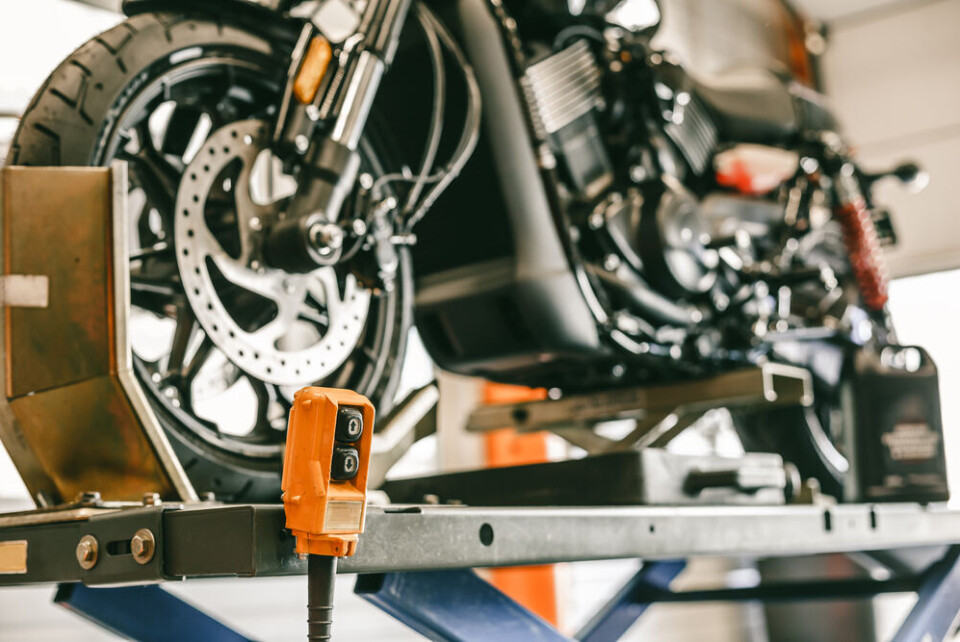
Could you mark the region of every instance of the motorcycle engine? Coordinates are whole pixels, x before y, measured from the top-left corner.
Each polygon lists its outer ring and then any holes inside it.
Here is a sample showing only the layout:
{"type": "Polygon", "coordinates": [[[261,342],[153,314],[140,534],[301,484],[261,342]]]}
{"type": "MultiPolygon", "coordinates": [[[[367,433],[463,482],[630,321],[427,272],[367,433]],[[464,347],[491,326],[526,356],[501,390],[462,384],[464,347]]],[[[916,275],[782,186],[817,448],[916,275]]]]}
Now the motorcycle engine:
{"type": "MultiPolygon", "coordinates": [[[[722,277],[721,255],[714,245],[712,224],[696,196],[684,187],[673,171],[654,172],[650,164],[638,164],[624,173],[612,160],[601,129],[601,119],[608,108],[601,92],[604,70],[586,40],[580,40],[530,66],[521,82],[541,140],[547,140],[551,156],[555,158],[559,184],[572,218],[579,224],[578,245],[587,270],[622,337],[632,337],[630,350],[674,356],[687,351],[688,340],[705,319],[715,313],[714,299],[730,299],[730,283],[722,277]]],[[[693,117],[685,124],[676,122],[668,134],[674,141],[668,148],[677,158],[661,154],[657,164],[670,169],[694,159],[702,168],[713,148],[712,135],[693,117]]]]}
{"type": "Polygon", "coordinates": [[[718,184],[715,168],[732,150],[718,153],[719,134],[705,106],[684,85],[684,77],[678,66],[663,60],[656,74],[643,64],[628,65],[629,57],[598,34],[593,40],[577,39],[530,66],[521,82],[540,138],[548,149],[541,151],[541,163],[553,159],[557,187],[573,227],[572,240],[592,288],[607,314],[608,338],[627,352],[645,358],[647,372],[659,377],[682,370],[698,372],[761,358],[774,341],[789,340],[801,333],[827,335],[839,328],[856,335],[858,309],[840,277],[847,270],[841,235],[822,205],[805,201],[802,226],[790,226],[788,210],[801,208],[790,185],[800,162],[795,153],[759,147],[751,152],[791,156],[765,197],[739,194],[718,184]]]}

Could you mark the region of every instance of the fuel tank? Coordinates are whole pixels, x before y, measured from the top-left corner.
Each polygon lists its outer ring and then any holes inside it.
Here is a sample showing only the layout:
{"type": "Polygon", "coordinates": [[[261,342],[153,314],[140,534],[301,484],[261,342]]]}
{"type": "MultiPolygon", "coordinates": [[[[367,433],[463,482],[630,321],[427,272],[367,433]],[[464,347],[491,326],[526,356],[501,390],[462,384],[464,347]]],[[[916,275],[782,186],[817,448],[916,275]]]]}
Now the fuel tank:
{"type": "Polygon", "coordinates": [[[512,4],[508,1],[508,6],[514,11],[531,10],[556,21],[573,20],[581,22],[590,22],[611,23],[635,31],[655,30],[659,26],[661,17],[659,0],[513,0],[512,4]]]}
{"type": "Polygon", "coordinates": [[[521,0],[540,11],[555,16],[572,16],[576,17],[591,16],[603,16],[621,0],[525,0],[521,0]]]}

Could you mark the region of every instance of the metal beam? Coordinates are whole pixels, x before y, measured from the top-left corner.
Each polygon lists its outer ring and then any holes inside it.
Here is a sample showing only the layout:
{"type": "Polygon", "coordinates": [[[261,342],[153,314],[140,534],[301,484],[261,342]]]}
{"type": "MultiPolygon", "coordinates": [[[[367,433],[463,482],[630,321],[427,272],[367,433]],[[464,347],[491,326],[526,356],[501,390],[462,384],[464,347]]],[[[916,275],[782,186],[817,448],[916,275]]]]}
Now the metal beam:
{"type": "MultiPolygon", "coordinates": [[[[344,559],[338,570],[347,573],[362,573],[540,564],[573,561],[636,558],[648,560],[682,559],[699,555],[769,557],[940,546],[960,543],[960,511],[940,505],[895,504],[877,505],[742,507],[482,508],[450,506],[369,507],[365,532],[354,557],[344,559]]],[[[129,508],[70,514],[71,521],[19,525],[7,518],[0,530],[0,541],[26,541],[29,558],[26,573],[0,576],[0,585],[52,582],[81,581],[89,585],[227,575],[256,576],[306,574],[306,564],[295,556],[293,539],[284,529],[285,519],[282,506],[252,505],[192,507],[166,504],[159,507],[129,508]],[[102,542],[127,541],[140,527],[153,530],[162,562],[141,566],[128,555],[107,556],[90,571],[79,568],[74,551],[83,535],[92,535],[102,542]]]]}
{"type": "Polygon", "coordinates": [[[513,426],[521,432],[557,427],[579,426],[619,418],[640,418],[651,415],[689,414],[719,407],[749,407],[779,405],[809,405],[813,402],[812,377],[805,369],[779,364],[769,363],[762,366],[724,373],[700,380],[649,387],[627,388],[568,396],[560,399],[483,406],[473,411],[468,420],[467,431],[484,431],[513,426]]]}
{"type": "Polygon", "coordinates": [[[960,542],[960,512],[936,505],[899,504],[895,505],[868,505],[753,507],[522,508],[415,507],[408,509],[372,509],[356,556],[344,561],[342,571],[347,572],[539,564],[581,560],[638,558],[649,560],[678,559],[701,555],[771,557],[940,545],[960,542]],[[486,546],[479,535],[485,524],[494,536],[492,543],[486,546]]]}

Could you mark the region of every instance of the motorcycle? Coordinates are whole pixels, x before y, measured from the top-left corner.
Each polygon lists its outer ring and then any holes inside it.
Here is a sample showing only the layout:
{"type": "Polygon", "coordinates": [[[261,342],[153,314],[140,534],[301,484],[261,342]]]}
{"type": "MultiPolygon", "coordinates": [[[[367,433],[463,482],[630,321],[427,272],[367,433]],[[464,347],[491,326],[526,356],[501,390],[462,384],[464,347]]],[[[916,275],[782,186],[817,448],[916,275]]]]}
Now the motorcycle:
{"type": "Polygon", "coordinates": [[[844,452],[844,378],[856,353],[882,354],[888,367],[910,368],[886,311],[887,287],[881,245],[893,237],[888,217],[872,205],[871,184],[889,175],[916,184],[923,174],[910,164],[879,175],[857,167],[822,96],[774,72],[758,69],[706,80],[696,78],[650,41],[661,20],[656,0],[585,0],[577,10],[562,0],[322,0],[224,0],[215,2],[125,0],[126,20],[83,45],[53,72],[23,115],[7,161],[14,165],[105,165],[119,159],[129,163],[131,324],[136,374],[195,487],[233,501],[276,501],[287,417],[295,390],[308,384],[351,389],[368,396],[383,414],[393,405],[408,334],[414,326],[435,363],[448,371],[569,393],[689,379],[770,361],[804,366],[815,375],[814,407],[732,414],[746,448],[780,452],[832,494],[842,496],[847,468],[844,452]],[[774,155],[787,170],[765,189],[723,170],[745,148],[774,155]]]}

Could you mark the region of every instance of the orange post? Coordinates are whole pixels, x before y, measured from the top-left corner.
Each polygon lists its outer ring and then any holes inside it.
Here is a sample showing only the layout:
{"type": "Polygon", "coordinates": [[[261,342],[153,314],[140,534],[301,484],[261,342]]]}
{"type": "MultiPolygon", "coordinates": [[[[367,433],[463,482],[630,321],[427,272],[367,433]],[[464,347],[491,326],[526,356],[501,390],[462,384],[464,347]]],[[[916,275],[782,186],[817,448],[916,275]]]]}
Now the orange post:
{"type": "MultiPolygon", "coordinates": [[[[555,569],[551,564],[538,566],[495,568],[490,571],[491,584],[530,610],[554,625],[558,625],[558,614],[555,569]]],[[[514,428],[506,428],[486,434],[486,464],[492,467],[548,462],[547,433],[542,432],[519,434],[514,428]]],[[[547,392],[543,390],[487,382],[484,389],[483,402],[489,404],[513,403],[545,399],[547,392]]]]}

